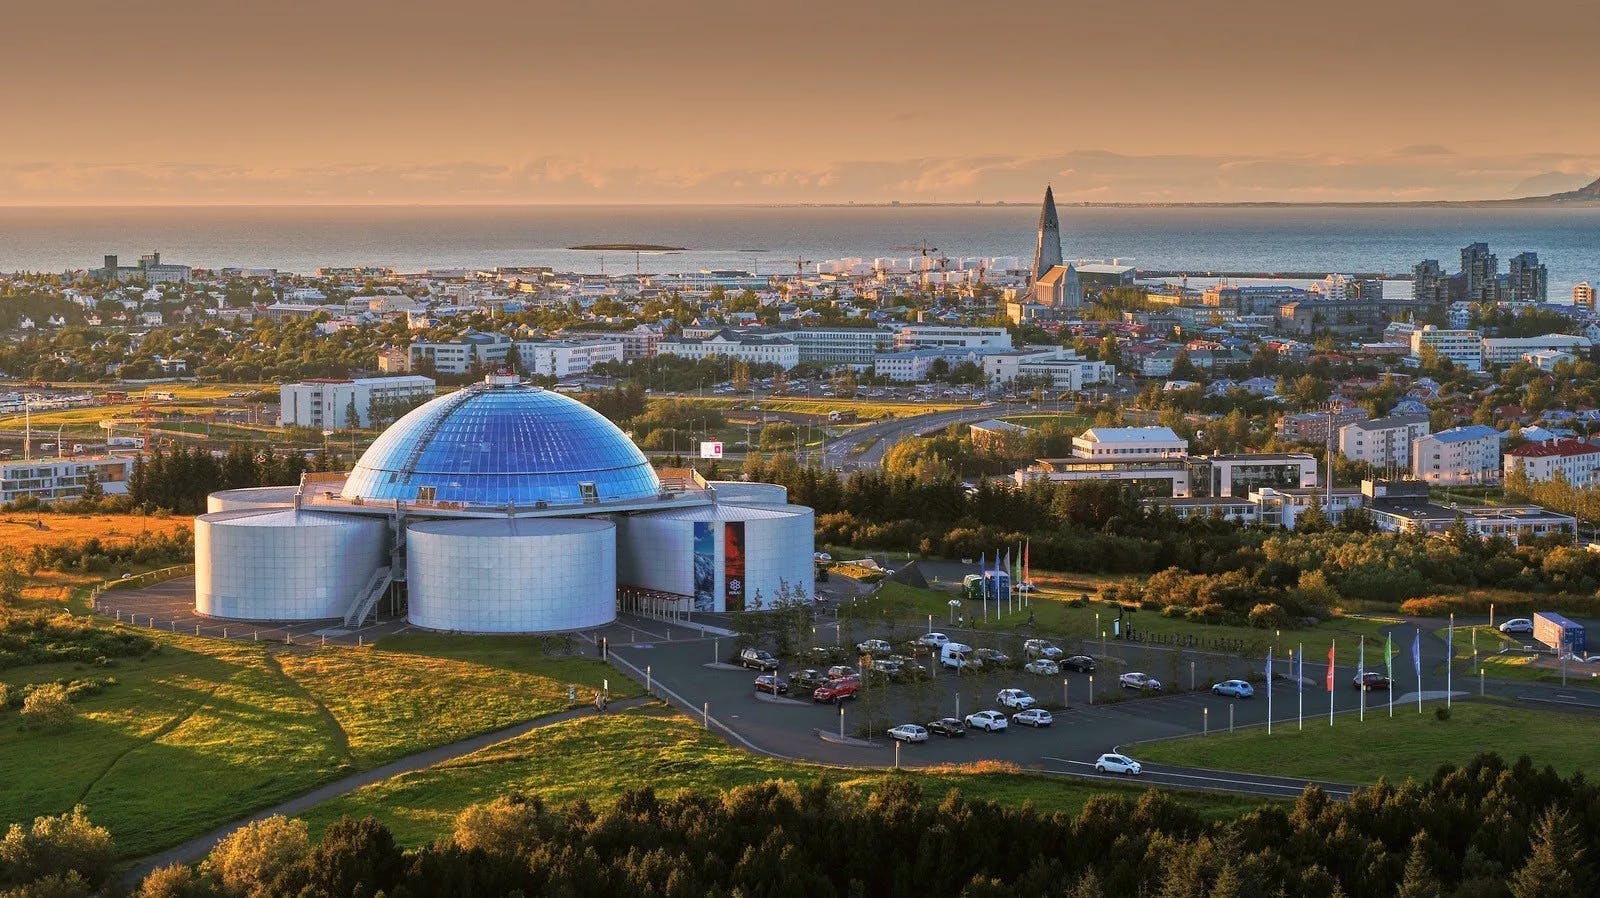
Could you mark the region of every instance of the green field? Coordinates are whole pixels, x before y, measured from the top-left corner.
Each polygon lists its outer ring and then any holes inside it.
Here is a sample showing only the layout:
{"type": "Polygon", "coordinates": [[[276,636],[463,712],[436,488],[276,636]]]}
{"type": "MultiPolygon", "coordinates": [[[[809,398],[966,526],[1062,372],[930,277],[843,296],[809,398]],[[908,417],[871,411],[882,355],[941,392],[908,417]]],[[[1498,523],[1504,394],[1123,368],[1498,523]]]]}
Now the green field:
{"type": "Polygon", "coordinates": [[[0,680],[13,686],[62,678],[114,676],[118,683],[75,704],[77,719],[61,733],[24,728],[14,710],[0,717],[0,766],[6,786],[0,789],[0,822],[64,812],[81,801],[97,822],[110,828],[122,856],[141,855],[201,833],[241,814],[288,798],[336,777],[429,747],[565,709],[568,683],[580,684],[580,703],[609,676],[614,695],[630,695],[636,688],[596,660],[544,655],[535,640],[437,636],[398,636],[376,649],[289,649],[263,643],[211,640],[145,631],[159,642],[160,651],[143,659],[120,659],[107,668],[67,664],[37,665],[0,672],[0,680]]]}
{"type": "Polygon", "coordinates": [[[1124,747],[1131,754],[1144,761],[1318,779],[1360,784],[1376,781],[1380,776],[1393,781],[1430,776],[1442,764],[1463,764],[1479,752],[1495,752],[1512,762],[1524,754],[1564,775],[1582,772],[1591,776],[1600,771],[1600,755],[1594,744],[1600,733],[1600,718],[1473,701],[1455,703],[1449,721],[1435,719],[1436,702],[1429,702],[1419,716],[1415,705],[1396,706],[1393,719],[1388,716],[1386,705],[1370,709],[1364,722],[1349,714],[1340,715],[1330,728],[1325,717],[1308,716],[1302,732],[1292,720],[1278,725],[1270,738],[1262,727],[1229,734],[1202,736],[1124,747]]]}
{"type": "MultiPolygon", "coordinates": [[[[925,794],[935,798],[956,787],[969,796],[1017,806],[1029,801],[1042,810],[1078,811],[1092,795],[1118,791],[1134,795],[1144,790],[1024,773],[998,766],[899,774],[784,762],[731,747],[682,716],[657,704],[599,717],[588,717],[553,725],[450,762],[373,785],[316,808],[307,817],[317,831],[342,815],[375,817],[387,824],[402,844],[418,845],[449,832],[454,816],[465,807],[514,791],[537,794],[550,804],[584,800],[599,806],[612,802],[625,790],[648,786],[667,796],[691,789],[719,790],[774,779],[808,782],[825,775],[848,788],[865,790],[893,775],[911,775],[921,781],[925,794]]],[[[1184,793],[1181,800],[1212,818],[1230,817],[1259,803],[1255,800],[1205,793],[1184,793]]]]}

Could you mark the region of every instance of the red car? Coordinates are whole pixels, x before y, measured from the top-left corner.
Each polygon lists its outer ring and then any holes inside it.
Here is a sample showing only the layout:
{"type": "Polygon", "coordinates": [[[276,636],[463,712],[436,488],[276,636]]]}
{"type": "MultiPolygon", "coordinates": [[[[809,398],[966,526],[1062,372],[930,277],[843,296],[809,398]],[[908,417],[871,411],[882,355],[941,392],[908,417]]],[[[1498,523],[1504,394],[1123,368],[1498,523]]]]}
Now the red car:
{"type": "Polygon", "coordinates": [[[814,690],[812,697],[815,702],[832,702],[837,703],[849,698],[855,697],[860,687],[860,678],[844,678],[823,685],[814,690]]]}
{"type": "Polygon", "coordinates": [[[774,674],[766,674],[756,678],[754,682],[755,692],[765,692],[775,695],[787,694],[789,690],[789,685],[785,680],[774,674]]]}

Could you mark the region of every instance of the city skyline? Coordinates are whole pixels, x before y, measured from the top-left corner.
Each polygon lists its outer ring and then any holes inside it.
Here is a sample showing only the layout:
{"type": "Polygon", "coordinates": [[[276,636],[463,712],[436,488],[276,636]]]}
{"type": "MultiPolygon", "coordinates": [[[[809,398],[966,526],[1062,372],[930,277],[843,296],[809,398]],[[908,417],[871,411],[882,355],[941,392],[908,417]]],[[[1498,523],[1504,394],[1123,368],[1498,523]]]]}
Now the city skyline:
{"type": "Polygon", "coordinates": [[[1600,130],[1577,62],[1592,53],[1593,27],[1580,3],[1346,3],[1334,14],[1249,2],[1202,10],[1166,0],[1118,4],[1012,4],[1003,18],[945,2],[863,8],[824,1],[797,12],[704,0],[667,12],[613,0],[579,7],[511,2],[274,4],[271,10],[160,0],[137,8],[33,6],[12,12],[12,33],[62,36],[18,43],[0,64],[0,94],[18,126],[0,151],[0,205],[190,204],[717,203],[1036,201],[1039,183],[1053,183],[1059,202],[1346,202],[1480,200],[1571,190],[1600,175],[1600,130]]]}

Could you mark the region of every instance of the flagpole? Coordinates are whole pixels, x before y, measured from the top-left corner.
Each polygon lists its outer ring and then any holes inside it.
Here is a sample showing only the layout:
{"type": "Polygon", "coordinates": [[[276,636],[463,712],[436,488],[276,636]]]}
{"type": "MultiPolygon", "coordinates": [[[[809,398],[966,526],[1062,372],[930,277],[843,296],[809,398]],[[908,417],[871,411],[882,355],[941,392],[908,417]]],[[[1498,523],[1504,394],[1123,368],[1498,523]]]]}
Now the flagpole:
{"type": "Polygon", "coordinates": [[[1392,662],[1393,651],[1392,646],[1392,634],[1386,632],[1385,662],[1388,691],[1388,710],[1390,719],[1394,717],[1394,684],[1392,662]]]}
{"type": "Polygon", "coordinates": [[[1365,699],[1367,689],[1364,674],[1364,633],[1360,638],[1358,653],[1358,682],[1360,686],[1358,721],[1364,722],[1365,699]]]}
{"type": "Polygon", "coordinates": [[[1266,664],[1266,672],[1267,712],[1266,731],[1269,736],[1272,734],[1272,725],[1273,721],[1272,708],[1272,682],[1273,662],[1272,651],[1269,647],[1266,664]]]}
{"type": "Polygon", "coordinates": [[[1330,641],[1328,685],[1329,699],[1329,724],[1331,728],[1334,723],[1334,659],[1336,656],[1336,638],[1330,641]]]}
{"type": "Polygon", "coordinates": [[[1449,621],[1449,628],[1447,632],[1447,647],[1446,670],[1447,681],[1446,698],[1446,706],[1448,710],[1452,705],[1453,665],[1453,643],[1454,615],[1452,611],[1449,621]]]}
{"type": "Polygon", "coordinates": [[[1418,714],[1422,713],[1423,708],[1422,683],[1422,674],[1420,656],[1420,628],[1417,628],[1414,638],[1413,656],[1414,658],[1414,668],[1417,679],[1417,700],[1418,714]]]}
{"type": "Polygon", "coordinates": [[[1304,656],[1303,643],[1300,643],[1297,658],[1298,667],[1294,669],[1297,687],[1297,729],[1303,731],[1304,704],[1303,697],[1303,668],[1304,656]]]}

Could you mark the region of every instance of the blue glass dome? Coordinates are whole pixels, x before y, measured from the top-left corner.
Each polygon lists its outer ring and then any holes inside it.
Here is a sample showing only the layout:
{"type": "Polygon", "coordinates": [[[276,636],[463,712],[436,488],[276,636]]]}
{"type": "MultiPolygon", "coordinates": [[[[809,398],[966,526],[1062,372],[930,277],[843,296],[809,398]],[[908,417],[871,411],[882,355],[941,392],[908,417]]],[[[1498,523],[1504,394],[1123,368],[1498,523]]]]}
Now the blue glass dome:
{"type": "Polygon", "coordinates": [[[589,497],[603,501],[646,498],[658,495],[660,484],[647,459],[622,431],[600,414],[570,397],[521,383],[516,378],[490,376],[485,382],[435,399],[408,413],[383,433],[359,459],[340,493],[344,499],[457,502],[485,506],[580,503],[589,497]]]}

